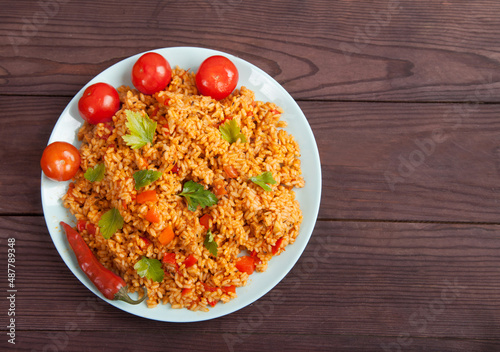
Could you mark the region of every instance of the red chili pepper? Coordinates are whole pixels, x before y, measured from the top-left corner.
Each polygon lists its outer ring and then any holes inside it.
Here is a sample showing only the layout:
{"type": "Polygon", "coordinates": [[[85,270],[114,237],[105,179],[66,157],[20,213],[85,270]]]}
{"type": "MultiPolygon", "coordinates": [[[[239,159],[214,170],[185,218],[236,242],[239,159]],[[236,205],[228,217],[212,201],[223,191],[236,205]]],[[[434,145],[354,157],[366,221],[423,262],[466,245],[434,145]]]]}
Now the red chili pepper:
{"type": "Polygon", "coordinates": [[[131,304],[138,304],[145,300],[147,296],[147,291],[144,287],[145,292],[144,296],[139,300],[134,300],[128,296],[126,283],[122,278],[103,266],[97,259],[78,232],[66,223],[61,221],[60,223],[66,233],[67,239],[77,258],[79,265],[82,270],[97,288],[107,299],[114,300],[121,300],[131,304]]]}

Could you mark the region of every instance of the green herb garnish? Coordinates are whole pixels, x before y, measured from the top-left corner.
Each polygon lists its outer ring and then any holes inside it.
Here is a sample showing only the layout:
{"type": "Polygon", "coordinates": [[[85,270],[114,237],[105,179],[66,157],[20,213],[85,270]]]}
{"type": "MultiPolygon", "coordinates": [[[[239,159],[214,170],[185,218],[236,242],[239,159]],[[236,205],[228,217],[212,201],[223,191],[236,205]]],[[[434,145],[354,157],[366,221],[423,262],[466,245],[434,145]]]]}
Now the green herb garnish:
{"type": "Polygon", "coordinates": [[[164,276],[164,272],[161,262],[157,259],[150,259],[146,257],[142,257],[142,259],[137,262],[134,266],[137,272],[140,277],[145,277],[154,281],[159,282],[163,280],[164,276]]]}
{"type": "Polygon", "coordinates": [[[128,146],[129,146],[133,149],[138,149],[142,147],[148,143],[152,144],[154,135],[156,129],[157,123],[149,118],[146,114],[145,118],[140,112],[134,112],[130,110],[126,110],[125,113],[127,118],[126,127],[130,130],[131,134],[126,135],[122,137],[128,146]]]}
{"type": "Polygon", "coordinates": [[[102,235],[105,239],[109,239],[118,229],[122,229],[124,223],[124,219],[116,208],[112,208],[112,209],[103,214],[101,218],[98,223],[99,228],[102,235]]]}
{"type": "Polygon", "coordinates": [[[239,138],[241,142],[244,143],[246,142],[246,138],[244,134],[242,133],[241,132],[239,127],[234,119],[232,119],[219,126],[219,131],[221,132],[222,138],[230,143],[235,143],[239,138]]]}
{"type": "Polygon", "coordinates": [[[204,242],[204,245],[206,249],[208,249],[209,252],[216,257],[217,257],[218,246],[210,229],[207,232],[204,242]]]}
{"type": "Polygon", "coordinates": [[[135,181],[135,189],[138,190],[142,187],[146,186],[160,178],[162,174],[160,171],[148,170],[141,170],[134,173],[133,177],[135,181]]]}
{"type": "Polygon", "coordinates": [[[189,181],[184,184],[182,192],[178,195],[185,197],[187,201],[188,205],[188,209],[191,211],[196,211],[198,204],[202,208],[216,204],[218,203],[218,199],[210,190],[205,190],[203,186],[193,181],[189,181]]]}
{"type": "Polygon", "coordinates": [[[271,172],[267,171],[257,176],[251,177],[250,180],[261,187],[266,191],[270,191],[272,190],[270,186],[267,184],[276,184],[277,182],[273,177],[271,172]]]}
{"type": "Polygon", "coordinates": [[[93,182],[102,181],[104,177],[105,171],[105,167],[104,163],[102,163],[94,166],[94,168],[88,168],[84,174],[84,176],[88,181],[93,182]]]}

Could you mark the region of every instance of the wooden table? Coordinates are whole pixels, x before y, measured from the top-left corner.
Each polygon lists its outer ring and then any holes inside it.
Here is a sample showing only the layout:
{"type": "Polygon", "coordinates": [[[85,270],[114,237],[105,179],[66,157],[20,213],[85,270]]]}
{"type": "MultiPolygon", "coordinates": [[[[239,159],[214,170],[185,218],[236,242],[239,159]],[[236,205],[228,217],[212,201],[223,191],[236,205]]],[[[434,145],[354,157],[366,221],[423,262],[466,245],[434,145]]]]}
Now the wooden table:
{"type": "Polygon", "coordinates": [[[8,287],[7,257],[9,238],[15,238],[15,345],[8,343],[10,299],[1,299],[1,347],[23,351],[147,351],[171,350],[256,351],[500,351],[500,3],[493,1],[346,1],[243,1],[239,0],[153,1],[4,1],[0,2],[0,119],[0,256],[3,268],[0,288],[5,298],[8,287]],[[319,147],[323,176],[322,202],[316,228],[302,257],[284,280],[258,302],[228,316],[206,322],[179,324],[151,321],[125,313],[97,298],[65,267],[48,234],[41,207],[39,159],[57,118],[77,91],[98,73],[120,60],[143,51],[170,46],[198,46],[220,50],[248,60],[274,77],[297,100],[311,125],[319,147]]]}

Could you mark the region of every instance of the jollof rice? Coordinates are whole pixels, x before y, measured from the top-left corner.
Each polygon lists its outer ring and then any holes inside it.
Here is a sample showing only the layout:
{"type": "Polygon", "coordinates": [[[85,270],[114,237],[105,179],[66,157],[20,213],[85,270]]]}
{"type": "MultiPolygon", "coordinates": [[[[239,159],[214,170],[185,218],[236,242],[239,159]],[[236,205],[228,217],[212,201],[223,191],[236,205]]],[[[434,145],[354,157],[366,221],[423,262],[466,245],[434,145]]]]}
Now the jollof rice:
{"type": "Polygon", "coordinates": [[[130,292],[138,292],[142,296],[142,285],[148,288],[148,307],[169,303],[174,308],[187,308],[193,310],[206,310],[217,301],[227,302],[236,297],[236,293],[223,289],[232,285],[238,287],[246,285],[248,274],[238,270],[235,265],[237,256],[251,253],[256,259],[256,271],[265,271],[273,255],[279,255],[298,236],[302,215],[292,188],[305,186],[301,175],[298,146],[291,135],[281,128],[287,124],[280,120],[282,109],[271,102],[255,101],[253,92],[243,87],[219,102],[197,93],[194,73],[177,68],[172,71],[172,81],[166,90],[151,96],[143,95],[136,90],[123,86],[118,89],[122,107],[113,118],[113,123],[83,124],[77,135],[82,142],[80,149],[82,172],[78,173],[63,200],[64,204],[77,219],[90,222],[98,229],[95,235],[83,229],[82,236],[102,264],[122,276],[129,286],[130,292]],[[135,150],[128,147],[122,137],[130,133],[126,125],[125,109],[144,113],[157,123],[154,143],[135,150]],[[188,210],[186,200],[178,195],[187,180],[193,180],[208,189],[224,187],[228,194],[218,196],[218,204],[194,211],[188,210]],[[177,270],[164,264],[165,276],[161,284],[139,276],[133,266],[144,256],[161,260],[166,253],[175,253],[177,270]],[[109,239],[100,236],[98,225],[101,216],[112,207],[118,209],[126,224],[109,239]],[[246,144],[239,141],[231,144],[222,138],[218,126],[229,117],[235,120],[246,138],[246,144]],[[162,171],[161,178],[138,191],[134,187],[133,172],[146,169],[162,171]],[[207,229],[198,221],[203,214],[211,214],[210,227],[219,248],[216,258],[203,245],[207,229]],[[266,191],[248,179],[269,170],[278,183],[271,185],[272,191],[266,191]],[[91,184],[82,173],[99,163],[105,163],[106,172],[103,180],[91,184]],[[156,190],[158,200],[154,203],[139,204],[135,201],[138,192],[156,190]],[[171,226],[176,237],[164,247],[157,238],[165,226],[171,226]],[[160,218],[160,222],[152,223],[144,218],[150,207],[155,208],[160,218]],[[191,253],[197,258],[197,263],[187,269],[183,263],[191,253]],[[239,176],[230,178],[223,167],[232,166],[239,176]]]}

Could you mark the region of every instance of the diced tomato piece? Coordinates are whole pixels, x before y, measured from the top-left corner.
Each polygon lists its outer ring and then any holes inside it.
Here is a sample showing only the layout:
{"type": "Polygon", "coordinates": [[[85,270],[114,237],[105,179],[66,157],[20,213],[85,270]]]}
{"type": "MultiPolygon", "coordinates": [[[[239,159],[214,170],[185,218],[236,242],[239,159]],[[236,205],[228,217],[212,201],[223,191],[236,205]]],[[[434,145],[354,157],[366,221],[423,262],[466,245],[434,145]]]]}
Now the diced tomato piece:
{"type": "Polygon", "coordinates": [[[190,267],[197,263],[197,258],[192,254],[188,256],[184,262],[185,267],[190,267]]]}
{"type": "Polygon", "coordinates": [[[231,165],[227,166],[223,166],[224,170],[229,178],[236,178],[238,177],[238,173],[236,169],[231,165]]]}
{"type": "Polygon", "coordinates": [[[169,243],[174,239],[175,235],[171,226],[167,226],[160,234],[158,238],[159,242],[163,245],[165,245],[169,243]]]}
{"type": "Polygon", "coordinates": [[[146,220],[153,223],[158,223],[160,220],[159,214],[155,208],[150,208],[146,214],[145,217],[146,220]]]}
{"type": "Polygon", "coordinates": [[[138,242],[139,246],[143,251],[147,250],[147,249],[151,243],[146,237],[139,236],[138,242]]]}
{"type": "Polygon", "coordinates": [[[166,264],[170,264],[175,265],[177,264],[176,259],[176,254],[174,253],[165,253],[162,259],[162,262],[166,264]]]}
{"type": "Polygon", "coordinates": [[[224,186],[224,181],[222,180],[215,180],[213,184],[214,192],[215,195],[217,196],[221,196],[227,194],[227,191],[224,186]]]}
{"type": "Polygon", "coordinates": [[[85,230],[87,222],[88,221],[82,220],[78,220],[77,223],[77,229],[79,233],[80,231],[80,233],[84,230],[85,230]]]}
{"type": "Polygon", "coordinates": [[[95,235],[97,232],[97,228],[93,223],[89,222],[87,222],[86,227],[87,230],[90,235],[95,235]]]}
{"type": "Polygon", "coordinates": [[[138,194],[136,198],[136,202],[140,204],[143,204],[147,202],[156,202],[157,200],[157,194],[155,190],[147,190],[149,191],[145,191],[138,194]]]}
{"type": "Polygon", "coordinates": [[[100,136],[98,136],[102,139],[107,140],[112,133],[114,129],[114,126],[109,122],[105,123],[104,124],[105,132],[100,136]]]}
{"type": "Polygon", "coordinates": [[[156,106],[155,106],[151,109],[150,116],[151,117],[153,117],[157,115],[159,110],[160,109],[156,106]]]}
{"type": "Polygon", "coordinates": [[[73,191],[75,187],[75,184],[72,182],[70,182],[68,186],[68,190],[67,192],[68,196],[70,196],[74,197],[73,191]]]}
{"type": "Polygon", "coordinates": [[[272,246],[272,254],[275,255],[276,255],[276,252],[277,254],[279,250],[283,241],[283,238],[281,238],[277,240],[274,246],[272,246]]]}
{"type": "Polygon", "coordinates": [[[236,262],[236,267],[239,271],[244,272],[250,275],[254,272],[255,268],[255,261],[253,257],[249,256],[245,256],[238,258],[236,262]]]}
{"type": "Polygon", "coordinates": [[[190,293],[192,290],[191,288],[183,288],[182,292],[181,293],[182,296],[184,296],[190,293]]]}
{"type": "Polygon", "coordinates": [[[215,306],[218,302],[219,301],[213,300],[207,300],[207,302],[210,306],[215,307],[215,306]]]}
{"type": "Polygon", "coordinates": [[[83,230],[87,230],[89,234],[90,235],[94,235],[97,233],[97,229],[95,225],[88,221],[83,220],[79,220],[77,223],[77,229],[80,234],[83,230]]]}
{"type": "Polygon", "coordinates": [[[220,126],[227,122],[228,121],[232,120],[233,118],[233,116],[225,116],[223,120],[219,123],[219,127],[220,126]]]}
{"type": "Polygon", "coordinates": [[[170,272],[174,271],[177,272],[178,272],[179,266],[176,261],[176,254],[174,253],[165,253],[162,259],[162,262],[168,266],[170,272]]]}
{"type": "Polygon", "coordinates": [[[169,98],[165,95],[158,96],[160,95],[156,94],[155,93],[155,97],[158,102],[164,105],[168,105],[168,103],[170,99],[171,98],[169,98]]]}
{"type": "Polygon", "coordinates": [[[210,292],[216,292],[217,290],[217,288],[212,286],[205,283],[203,283],[203,284],[205,291],[210,292]]]}
{"type": "Polygon", "coordinates": [[[210,214],[204,214],[199,220],[200,224],[208,230],[210,227],[210,221],[214,220],[210,214]]]}
{"type": "Polygon", "coordinates": [[[257,256],[257,254],[256,250],[253,250],[251,254],[251,257],[254,258],[255,263],[256,265],[261,263],[261,259],[257,256]]]}
{"type": "Polygon", "coordinates": [[[222,291],[226,293],[236,293],[236,287],[233,285],[228,286],[222,287],[222,291]]]}
{"type": "Polygon", "coordinates": [[[174,174],[178,174],[179,170],[179,166],[178,168],[177,164],[174,164],[171,170],[172,173],[174,174]]]}
{"type": "Polygon", "coordinates": [[[170,135],[170,132],[168,123],[163,123],[165,124],[162,124],[161,128],[164,135],[166,136],[170,135]]]}

